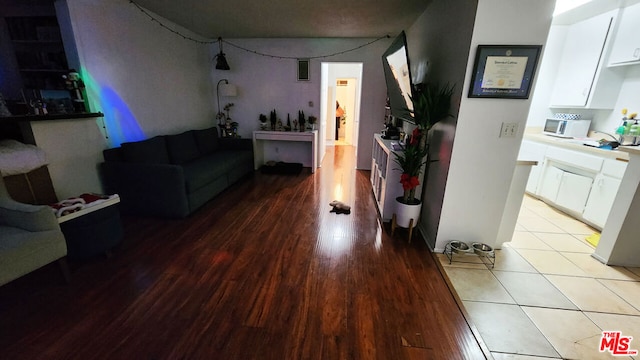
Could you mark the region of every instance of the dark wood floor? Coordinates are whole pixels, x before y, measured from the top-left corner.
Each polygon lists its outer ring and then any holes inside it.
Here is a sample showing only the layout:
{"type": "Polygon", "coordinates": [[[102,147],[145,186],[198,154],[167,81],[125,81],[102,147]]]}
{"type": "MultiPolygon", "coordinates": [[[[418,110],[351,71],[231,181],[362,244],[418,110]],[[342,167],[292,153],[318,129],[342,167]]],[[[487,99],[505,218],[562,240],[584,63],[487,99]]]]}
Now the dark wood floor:
{"type": "Polygon", "coordinates": [[[65,285],[55,263],[0,288],[0,359],[485,359],[481,350],[423,241],[406,242],[406,233],[398,232],[393,240],[379,222],[366,171],[355,171],[352,147],[338,147],[329,151],[321,169],[312,175],[307,168],[298,176],[265,175],[257,173],[184,220],[124,218],[126,238],[110,258],[99,257],[82,262],[72,262],[72,284],[65,285]],[[353,207],[350,215],[330,213],[329,201],[342,199],[353,207]]]}

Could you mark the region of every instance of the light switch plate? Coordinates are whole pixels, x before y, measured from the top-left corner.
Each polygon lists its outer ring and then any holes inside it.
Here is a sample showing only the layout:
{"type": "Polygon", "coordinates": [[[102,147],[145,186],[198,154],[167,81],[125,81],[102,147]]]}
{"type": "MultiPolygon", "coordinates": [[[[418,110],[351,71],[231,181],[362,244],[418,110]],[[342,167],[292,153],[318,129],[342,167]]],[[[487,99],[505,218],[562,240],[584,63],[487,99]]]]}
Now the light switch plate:
{"type": "Polygon", "coordinates": [[[519,125],[518,123],[502,123],[501,129],[499,138],[500,137],[516,137],[519,125]]]}

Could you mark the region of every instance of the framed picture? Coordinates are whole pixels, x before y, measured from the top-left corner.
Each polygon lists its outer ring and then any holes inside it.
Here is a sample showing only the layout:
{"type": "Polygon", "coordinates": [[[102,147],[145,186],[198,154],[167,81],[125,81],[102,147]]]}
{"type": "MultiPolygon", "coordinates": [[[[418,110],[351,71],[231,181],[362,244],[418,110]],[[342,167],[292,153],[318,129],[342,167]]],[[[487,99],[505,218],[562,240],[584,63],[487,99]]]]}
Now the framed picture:
{"type": "Polygon", "coordinates": [[[310,79],[309,70],[309,66],[310,64],[309,59],[298,59],[297,62],[297,80],[300,81],[309,81],[310,79]]]}
{"type": "Polygon", "coordinates": [[[478,45],[471,82],[469,89],[468,97],[487,98],[497,98],[528,99],[542,45],[478,45]]]}

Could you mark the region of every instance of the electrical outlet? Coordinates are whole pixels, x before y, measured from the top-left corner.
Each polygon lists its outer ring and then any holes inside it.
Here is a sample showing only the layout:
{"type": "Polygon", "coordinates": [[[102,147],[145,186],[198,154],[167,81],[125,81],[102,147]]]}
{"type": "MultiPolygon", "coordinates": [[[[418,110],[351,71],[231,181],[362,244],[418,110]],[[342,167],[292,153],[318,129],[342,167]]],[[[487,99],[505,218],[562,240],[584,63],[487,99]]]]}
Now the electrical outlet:
{"type": "Polygon", "coordinates": [[[518,123],[502,123],[501,129],[499,138],[500,137],[516,137],[519,125],[518,123]]]}

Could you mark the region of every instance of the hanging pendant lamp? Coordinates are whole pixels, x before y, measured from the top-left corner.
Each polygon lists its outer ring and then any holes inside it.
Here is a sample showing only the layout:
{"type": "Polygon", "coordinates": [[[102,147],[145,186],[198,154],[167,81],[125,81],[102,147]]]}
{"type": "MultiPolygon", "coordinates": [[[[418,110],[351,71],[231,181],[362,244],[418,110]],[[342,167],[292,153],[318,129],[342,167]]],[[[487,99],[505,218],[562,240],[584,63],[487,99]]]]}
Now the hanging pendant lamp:
{"type": "Polygon", "coordinates": [[[220,52],[215,56],[216,62],[216,66],[215,68],[219,70],[230,70],[230,68],[223,52],[222,47],[222,39],[220,36],[218,39],[220,52]]]}

